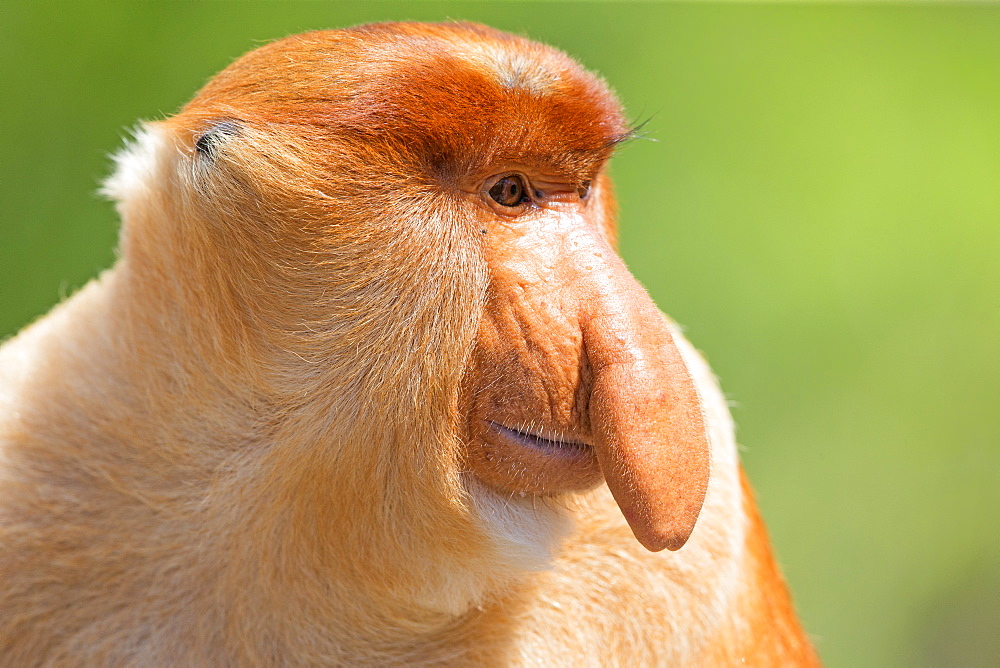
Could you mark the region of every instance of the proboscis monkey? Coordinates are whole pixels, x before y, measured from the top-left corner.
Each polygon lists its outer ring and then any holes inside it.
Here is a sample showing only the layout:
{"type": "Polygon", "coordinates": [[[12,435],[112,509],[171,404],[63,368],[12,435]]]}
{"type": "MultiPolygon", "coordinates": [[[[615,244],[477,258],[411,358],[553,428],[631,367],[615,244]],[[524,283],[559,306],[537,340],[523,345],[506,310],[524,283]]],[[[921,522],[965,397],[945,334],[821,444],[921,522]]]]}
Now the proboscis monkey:
{"type": "Polygon", "coordinates": [[[124,221],[118,264],[0,349],[0,665],[274,665],[454,663],[504,665],[809,665],[816,659],[798,624],[738,463],[728,410],[706,364],[658,310],[615,253],[615,210],[605,162],[630,130],[605,84],[553,49],[476,24],[378,24],[290,37],[254,50],[219,74],[175,117],[141,126],[106,186],[124,221]]]}

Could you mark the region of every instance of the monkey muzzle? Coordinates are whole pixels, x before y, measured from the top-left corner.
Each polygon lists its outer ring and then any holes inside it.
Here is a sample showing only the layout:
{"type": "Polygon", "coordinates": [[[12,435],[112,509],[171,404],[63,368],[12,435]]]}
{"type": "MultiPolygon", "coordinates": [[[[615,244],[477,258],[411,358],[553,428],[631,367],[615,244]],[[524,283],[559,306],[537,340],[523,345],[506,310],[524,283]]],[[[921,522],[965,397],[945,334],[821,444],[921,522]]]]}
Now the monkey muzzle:
{"type": "Polygon", "coordinates": [[[689,538],[704,501],[709,477],[709,446],[701,400],[666,320],[609,244],[594,221],[566,206],[547,208],[494,229],[487,250],[491,276],[485,311],[463,390],[468,413],[467,464],[478,477],[501,492],[552,495],[585,490],[605,480],[637,539],[650,550],[679,549],[689,538]]]}

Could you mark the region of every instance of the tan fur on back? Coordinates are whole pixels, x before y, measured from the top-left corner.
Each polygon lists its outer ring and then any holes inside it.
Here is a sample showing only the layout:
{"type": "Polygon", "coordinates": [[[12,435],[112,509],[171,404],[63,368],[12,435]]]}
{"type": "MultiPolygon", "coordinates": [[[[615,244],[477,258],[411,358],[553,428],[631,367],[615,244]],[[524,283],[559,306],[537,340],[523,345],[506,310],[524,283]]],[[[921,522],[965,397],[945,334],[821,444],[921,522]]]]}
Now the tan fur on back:
{"type": "MultiPolygon", "coordinates": [[[[636,540],[607,488],[552,496],[503,494],[482,483],[463,464],[459,393],[490,288],[479,228],[428,175],[469,173],[509,159],[511,147],[484,134],[500,122],[475,115],[484,127],[454,127],[434,88],[443,80],[485,81],[526,101],[546,94],[591,101],[596,119],[619,113],[605,88],[557,51],[478,26],[401,24],[295,36],[253,52],[218,76],[177,117],[140,127],[105,188],[123,217],[120,259],[115,266],[0,348],[0,665],[369,665],[439,663],[498,665],[807,665],[816,660],[796,621],[740,470],[729,412],[708,366],[675,329],[674,334],[702,401],[710,448],[709,490],[690,541],[679,551],[650,553],[636,540]],[[424,81],[425,91],[379,89],[379,81],[406,76],[424,81]],[[345,94],[319,102],[316,91],[333,80],[345,94]]],[[[583,147],[595,124],[569,108],[533,121],[532,158],[559,173],[583,174],[604,164],[604,148],[568,151],[560,142],[583,147]]],[[[602,223],[612,230],[610,185],[602,171],[593,188],[602,223]]]]}

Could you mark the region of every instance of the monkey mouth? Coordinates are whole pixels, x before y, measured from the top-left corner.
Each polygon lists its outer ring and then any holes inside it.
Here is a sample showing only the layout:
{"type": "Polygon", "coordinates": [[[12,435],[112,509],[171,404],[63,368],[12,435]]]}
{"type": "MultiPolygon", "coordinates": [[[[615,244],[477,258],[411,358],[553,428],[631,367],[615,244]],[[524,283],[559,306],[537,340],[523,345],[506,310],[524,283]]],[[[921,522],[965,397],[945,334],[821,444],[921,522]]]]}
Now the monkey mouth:
{"type": "Polygon", "coordinates": [[[570,440],[563,438],[550,438],[526,431],[512,428],[491,420],[488,423],[493,432],[504,439],[519,446],[532,449],[548,456],[572,460],[587,458],[593,456],[593,449],[591,445],[582,441],[570,440]]]}

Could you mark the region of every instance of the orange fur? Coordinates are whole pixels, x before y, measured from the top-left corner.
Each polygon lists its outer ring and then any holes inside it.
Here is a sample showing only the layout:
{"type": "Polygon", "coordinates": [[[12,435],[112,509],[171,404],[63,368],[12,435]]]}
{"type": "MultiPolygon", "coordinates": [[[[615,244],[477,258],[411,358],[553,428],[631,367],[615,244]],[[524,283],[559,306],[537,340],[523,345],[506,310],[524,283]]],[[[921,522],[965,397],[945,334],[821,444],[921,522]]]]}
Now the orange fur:
{"type": "Polygon", "coordinates": [[[661,319],[614,254],[613,199],[603,165],[628,130],[607,87],[558,51],[475,24],[385,24],[289,37],[247,54],[214,79],[176,117],[141,127],[106,186],[124,219],[120,261],[109,271],[0,348],[0,661],[5,665],[212,665],[465,663],[757,665],[815,664],[816,659],[795,618],[739,467],[727,408],[707,366],[669,322],[661,319]],[[519,256],[505,251],[525,238],[525,221],[579,231],[599,262],[597,284],[551,253],[554,276],[573,290],[520,307],[519,256]],[[538,464],[491,436],[478,436],[481,405],[521,428],[571,437],[597,453],[584,464],[538,464]],[[521,218],[504,218],[483,189],[504,173],[521,174],[539,189],[521,218]],[[566,323],[566,345],[557,341],[555,322],[566,323]],[[601,477],[618,480],[612,496],[601,477]],[[597,408],[591,386],[604,387],[597,408]]]}

